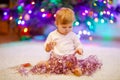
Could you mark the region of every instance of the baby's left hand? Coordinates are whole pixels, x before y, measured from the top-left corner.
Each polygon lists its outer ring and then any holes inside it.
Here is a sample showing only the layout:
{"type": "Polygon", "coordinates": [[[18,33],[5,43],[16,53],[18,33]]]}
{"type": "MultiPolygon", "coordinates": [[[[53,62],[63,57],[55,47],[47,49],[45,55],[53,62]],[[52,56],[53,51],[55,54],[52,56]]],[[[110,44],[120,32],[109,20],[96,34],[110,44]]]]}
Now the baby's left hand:
{"type": "Polygon", "coordinates": [[[76,48],[75,53],[79,53],[77,54],[81,55],[83,54],[83,50],[81,49],[77,49],[76,48]]]}

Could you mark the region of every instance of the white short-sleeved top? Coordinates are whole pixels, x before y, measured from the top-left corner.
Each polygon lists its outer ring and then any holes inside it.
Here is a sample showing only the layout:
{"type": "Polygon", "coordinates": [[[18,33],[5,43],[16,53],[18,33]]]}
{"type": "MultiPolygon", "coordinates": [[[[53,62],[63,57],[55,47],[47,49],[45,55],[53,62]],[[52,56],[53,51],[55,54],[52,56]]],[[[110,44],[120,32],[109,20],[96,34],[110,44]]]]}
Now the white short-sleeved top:
{"type": "Polygon", "coordinates": [[[80,41],[76,34],[74,32],[70,32],[66,35],[64,35],[60,34],[57,30],[55,30],[49,34],[47,38],[44,46],[46,46],[46,44],[52,41],[55,41],[56,43],[56,44],[53,50],[52,50],[55,54],[60,55],[66,55],[73,54],[74,53],[76,48],[82,48],[81,42],[80,41]]]}

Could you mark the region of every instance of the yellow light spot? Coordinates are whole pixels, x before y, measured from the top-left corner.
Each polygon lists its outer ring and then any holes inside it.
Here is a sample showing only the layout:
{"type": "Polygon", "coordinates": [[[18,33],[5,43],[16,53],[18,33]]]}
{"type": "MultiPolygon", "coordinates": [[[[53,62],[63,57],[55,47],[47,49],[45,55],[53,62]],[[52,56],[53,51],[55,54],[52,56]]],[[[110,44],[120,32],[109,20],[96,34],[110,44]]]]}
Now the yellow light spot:
{"type": "Polygon", "coordinates": [[[28,28],[24,28],[24,31],[25,33],[28,32],[28,28]]]}
{"type": "Polygon", "coordinates": [[[95,3],[92,5],[97,6],[97,4],[95,3]]]}
{"type": "Polygon", "coordinates": [[[22,19],[22,16],[20,16],[19,19],[22,19]]]}

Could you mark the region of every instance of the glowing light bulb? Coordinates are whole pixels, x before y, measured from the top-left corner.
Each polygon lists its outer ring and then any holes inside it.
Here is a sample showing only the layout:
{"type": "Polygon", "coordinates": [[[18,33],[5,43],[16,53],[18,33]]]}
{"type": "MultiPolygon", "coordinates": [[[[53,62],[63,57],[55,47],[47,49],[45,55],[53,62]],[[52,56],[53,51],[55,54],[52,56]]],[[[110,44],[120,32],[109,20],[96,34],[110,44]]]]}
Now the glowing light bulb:
{"type": "Polygon", "coordinates": [[[20,16],[19,19],[22,19],[22,16],[20,16]]]}
{"type": "Polygon", "coordinates": [[[82,15],[85,16],[86,15],[83,11],[82,15]]]}
{"type": "Polygon", "coordinates": [[[13,20],[13,17],[11,16],[10,15],[9,20],[13,20]]]}
{"type": "Polygon", "coordinates": [[[25,33],[28,32],[28,28],[24,28],[24,31],[25,33]]]}
{"type": "Polygon", "coordinates": [[[7,15],[7,12],[2,13],[5,15],[7,15]]]}
{"type": "Polygon", "coordinates": [[[111,14],[112,18],[114,15],[112,12],[111,14]]]}
{"type": "Polygon", "coordinates": [[[102,2],[105,4],[108,2],[104,1],[102,2]]]}
{"type": "Polygon", "coordinates": [[[21,21],[21,24],[24,25],[25,23],[25,21],[21,21]]]}
{"type": "Polygon", "coordinates": [[[80,36],[82,33],[81,29],[78,33],[80,36]]]}
{"type": "Polygon", "coordinates": [[[92,34],[89,32],[87,32],[87,35],[90,36],[92,34]]]}
{"type": "Polygon", "coordinates": [[[83,34],[86,35],[87,33],[87,31],[85,30],[83,30],[83,34]]]}
{"type": "Polygon", "coordinates": [[[39,11],[44,12],[45,12],[45,9],[43,8],[39,11]]]}
{"type": "Polygon", "coordinates": [[[32,1],[31,4],[34,5],[35,3],[36,2],[32,1]]]}
{"type": "Polygon", "coordinates": [[[103,12],[101,10],[100,15],[103,15],[103,12]]]}
{"type": "Polygon", "coordinates": [[[46,16],[48,17],[46,18],[49,18],[53,15],[50,13],[49,12],[46,16]]]}
{"type": "Polygon", "coordinates": [[[42,14],[42,17],[46,17],[46,14],[42,14]]]}
{"type": "Polygon", "coordinates": [[[77,20],[75,23],[76,27],[77,26],[80,24],[77,20]]]}
{"type": "Polygon", "coordinates": [[[103,11],[104,14],[106,14],[106,11],[103,11]]]}
{"type": "Polygon", "coordinates": [[[97,6],[97,4],[95,3],[92,5],[97,6]]]}
{"type": "Polygon", "coordinates": [[[56,14],[54,14],[54,17],[56,17],[56,14]]]}
{"type": "Polygon", "coordinates": [[[32,10],[29,10],[28,13],[31,14],[32,12],[32,10]]]}
{"type": "Polygon", "coordinates": [[[110,20],[110,23],[114,23],[114,21],[112,20],[110,20]]]}
{"type": "Polygon", "coordinates": [[[107,14],[110,15],[110,11],[107,11],[107,14]]]}
{"type": "Polygon", "coordinates": [[[18,24],[21,24],[21,20],[18,20],[18,24]]]}
{"type": "Polygon", "coordinates": [[[25,14],[24,18],[26,21],[30,20],[30,15],[29,14],[25,14]]]}
{"type": "Polygon", "coordinates": [[[85,10],[85,13],[88,13],[88,10],[85,10]]]}
{"type": "Polygon", "coordinates": [[[101,19],[101,23],[104,23],[105,22],[104,19],[101,19]]]}
{"type": "Polygon", "coordinates": [[[91,22],[89,21],[86,23],[90,26],[91,26],[91,22]]]}
{"type": "Polygon", "coordinates": [[[95,18],[94,21],[97,22],[98,22],[98,18],[95,18]]]}

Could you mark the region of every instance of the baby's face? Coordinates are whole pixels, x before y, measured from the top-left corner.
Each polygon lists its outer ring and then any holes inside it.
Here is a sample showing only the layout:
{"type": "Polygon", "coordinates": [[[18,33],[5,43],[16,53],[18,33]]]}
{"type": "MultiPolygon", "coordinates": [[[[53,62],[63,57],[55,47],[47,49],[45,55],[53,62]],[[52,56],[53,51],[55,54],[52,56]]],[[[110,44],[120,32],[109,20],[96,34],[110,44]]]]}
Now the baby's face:
{"type": "Polygon", "coordinates": [[[70,24],[58,24],[57,27],[58,32],[64,35],[65,35],[72,31],[72,23],[68,23],[70,24]]]}

